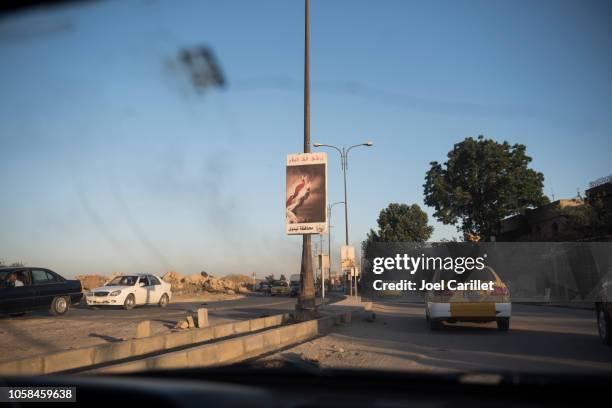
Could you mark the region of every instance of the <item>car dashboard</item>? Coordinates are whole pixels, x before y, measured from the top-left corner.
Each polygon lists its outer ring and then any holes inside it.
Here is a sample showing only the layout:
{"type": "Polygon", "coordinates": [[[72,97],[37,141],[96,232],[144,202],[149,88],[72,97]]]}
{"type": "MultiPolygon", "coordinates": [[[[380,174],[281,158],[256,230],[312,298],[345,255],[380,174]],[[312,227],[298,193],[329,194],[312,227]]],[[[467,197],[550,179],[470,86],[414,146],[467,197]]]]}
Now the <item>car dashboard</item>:
{"type": "Polygon", "coordinates": [[[147,404],[170,407],[309,407],[358,407],[367,406],[394,407],[398,406],[417,407],[444,406],[462,407],[473,406],[503,407],[522,406],[577,406],[587,399],[607,401],[612,380],[606,377],[528,376],[512,374],[478,373],[440,375],[396,372],[353,370],[325,370],[306,368],[256,369],[230,366],[203,370],[193,369],[111,376],[76,376],[8,377],[0,380],[1,386],[20,387],[53,386],[75,386],[77,405],[87,405],[110,399],[124,406],[143,406],[147,404]]]}

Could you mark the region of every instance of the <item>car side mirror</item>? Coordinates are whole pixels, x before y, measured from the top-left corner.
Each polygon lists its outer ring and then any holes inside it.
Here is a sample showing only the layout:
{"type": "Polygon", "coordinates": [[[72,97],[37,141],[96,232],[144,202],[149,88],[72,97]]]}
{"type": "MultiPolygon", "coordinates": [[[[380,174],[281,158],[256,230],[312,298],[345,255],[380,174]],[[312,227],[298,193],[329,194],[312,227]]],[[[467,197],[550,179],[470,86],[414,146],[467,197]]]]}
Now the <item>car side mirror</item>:
{"type": "Polygon", "coordinates": [[[146,287],[145,282],[139,282],[139,286],[141,287],[145,287],[145,285],[146,287]]]}

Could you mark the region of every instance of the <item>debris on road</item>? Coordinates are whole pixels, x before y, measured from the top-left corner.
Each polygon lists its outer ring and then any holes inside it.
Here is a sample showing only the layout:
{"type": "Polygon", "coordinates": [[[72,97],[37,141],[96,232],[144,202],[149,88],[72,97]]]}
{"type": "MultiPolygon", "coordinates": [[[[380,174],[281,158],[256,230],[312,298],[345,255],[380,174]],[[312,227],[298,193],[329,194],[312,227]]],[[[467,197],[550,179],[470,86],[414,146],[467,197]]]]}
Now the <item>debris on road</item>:
{"type": "Polygon", "coordinates": [[[185,320],[180,320],[182,321],[177,322],[175,326],[174,327],[175,329],[184,330],[189,328],[189,323],[185,320]]]}

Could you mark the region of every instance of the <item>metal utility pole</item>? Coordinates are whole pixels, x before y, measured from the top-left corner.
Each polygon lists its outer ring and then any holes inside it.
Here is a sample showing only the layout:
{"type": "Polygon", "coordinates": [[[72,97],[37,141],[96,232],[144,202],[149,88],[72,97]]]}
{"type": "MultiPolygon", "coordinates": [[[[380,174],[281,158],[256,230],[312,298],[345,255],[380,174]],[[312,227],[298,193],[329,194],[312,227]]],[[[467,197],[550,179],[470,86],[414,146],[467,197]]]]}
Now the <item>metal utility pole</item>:
{"type": "Polygon", "coordinates": [[[322,289],[321,296],[323,300],[325,297],[325,292],[324,271],[324,263],[323,242],[323,234],[320,234],[320,264],[321,284],[321,291],[322,289]]]}
{"type": "Polygon", "coordinates": [[[342,149],[342,163],[344,183],[344,200],[345,206],[344,204],[345,210],[345,246],[349,246],[348,223],[348,209],[347,190],[346,171],[347,157],[347,153],[344,147],[342,149]]]}
{"type": "MultiPolygon", "coordinates": [[[[316,314],[316,306],[314,286],[311,244],[311,235],[305,234],[303,238],[300,278],[301,287],[296,306],[296,320],[308,320],[314,318],[316,314]]],[[[304,66],[304,142],[303,147],[304,153],[310,153],[310,73],[309,38],[309,0],[305,0],[305,43],[304,66]]]]}
{"type": "Polygon", "coordinates": [[[330,280],[331,278],[331,269],[332,265],[331,250],[331,219],[332,209],[335,205],[340,204],[344,204],[344,200],[339,202],[335,202],[331,204],[328,204],[328,252],[329,266],[329,270],[330,280]]]}

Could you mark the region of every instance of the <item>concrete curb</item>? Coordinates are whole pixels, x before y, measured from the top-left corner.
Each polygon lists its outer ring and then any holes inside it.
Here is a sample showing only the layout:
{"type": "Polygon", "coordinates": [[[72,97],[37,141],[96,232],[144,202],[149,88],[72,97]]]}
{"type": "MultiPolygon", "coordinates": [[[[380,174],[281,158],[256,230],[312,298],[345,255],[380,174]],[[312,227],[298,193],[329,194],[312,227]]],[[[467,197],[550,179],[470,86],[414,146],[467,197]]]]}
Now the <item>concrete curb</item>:
{"type": "Polygon", "coordinates": [[[103,367],[86,372],[110,374],[152,370],[204,367],[234,363],[251,358],[308,340],[329,330],[334,326],[343,323],[350,323],[354,313],[364,309],[338,312],[318,319],[275,328],[261,332],[222,341],[149,357],[135,361],[103,367]]]}
{"type": "Polygon", "coordinates": [[[182,331],[129,340],[121,342],[99,345],[24,358],[0,363],[0,375],[39,375],[60,372],[98,365],[148,354],[155,353],[236,335],[248,333],[279,326],[288,321],[290,314],[280,314],[271,316],[242,321],[219,324],[213,326],[182,331]]]}

